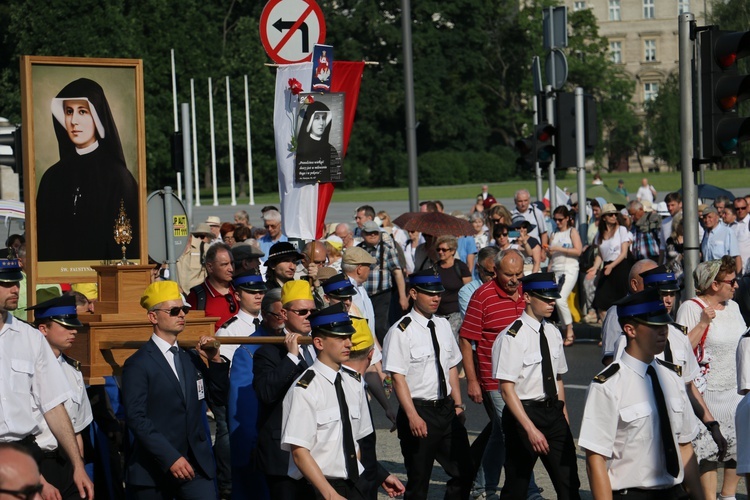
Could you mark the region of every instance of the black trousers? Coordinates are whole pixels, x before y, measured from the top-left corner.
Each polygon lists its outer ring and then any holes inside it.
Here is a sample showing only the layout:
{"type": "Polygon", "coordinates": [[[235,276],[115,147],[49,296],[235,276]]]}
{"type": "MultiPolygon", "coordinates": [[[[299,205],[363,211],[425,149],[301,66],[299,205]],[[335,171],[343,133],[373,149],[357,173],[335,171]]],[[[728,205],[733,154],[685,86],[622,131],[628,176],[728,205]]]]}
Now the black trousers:
{"type": "MultiPolygon", "coordinates": [[[[363,498],[353,481],[342,479],[334,479],[328,478],[328,481],[337,493],[348,500],[363,500],[363,498]]],[[[325,500],[324,498],[317,489],[313,488],[315,492],[315,498],[319,500],[325,500]]]]}
{"type": "Polygon", "coordinates": [[[417,413],[425,421],[427,428],[427,438],[418,438],[412,435],[407,416],[401,407],[397,415],[397,430],[408,479],[404,498],[408,500],[421,500],[427,497],[434,461],[437,460],[451,479],[446,484],[445,499],[468,499],[474,478],[467,432],[464,426],[456,416],[452,398],[448,397],[441,401],[439,405],[433,407],[425,406],[416,406],[417,413]]]}
{"type": "Polygon", "coordinates": [[[532,448],[526,433],[508,407],[503,413],[502,421],[507,451],[505,465],[505,480],[500,499],[525,499],[531,475],[537,459],[541,459],[555,488],[557,498],[561,500],[572,499],[580,499],[580,482],[578,476],[574,441],[569,427],[563,413],[564,402],[557,401],[548,407],[530,406],[524,405],[524,410],[539,431],[544,434],[550,448],[548,455],[538,455],[532,448]]]}
{"type": "Polygon", "coordinates": [[[685,491],[681,485],[678,485],[667,489],[655,490],[647,490],[635,488],[617,491],[613,491],[613,500],[686,500],[690,497],[685,491]]]}
{"type": "MultiPolygon", "coordinates": [[[[187,481],[180,481],[170,477],[165,479],[164,483],[158,486],[142,486],[126,485],[126,498],[130,500],[211,500],[218,499],[215,482],[196,471],[196,475],[194,479],[187,481]]],[[[165,474],[171,475],[171,473],[167,472],[165,474]]]]}
{"type": "Polygon", "coordinates": [[[394,289],[387,289],[387,290],[371,295],[370,297],[373,307],[375,319],[375,333],[377,338],[381,345],[382,345],[385,336],[391,325],[389,318],[389,312],[391,304],[392,290],[394,289]]]}
{"type": "Polygon", "coordinates": [[[40,464],[40,472],[44,476],[45,480],[59,490],[63,500],[80,500],[80,495],[73,479],[73,466],[64,451],[58,448],[57,450],[50,452],[43,452],[43,457],[40,464]]]}
{"type": "Polygon", "coordinates": [[[314,488],[304,479],[296,480],[288,476],[265,475],[271,499],[278,500],[295,500],[305,498],[312,498],[314,495],[314,488]]]}

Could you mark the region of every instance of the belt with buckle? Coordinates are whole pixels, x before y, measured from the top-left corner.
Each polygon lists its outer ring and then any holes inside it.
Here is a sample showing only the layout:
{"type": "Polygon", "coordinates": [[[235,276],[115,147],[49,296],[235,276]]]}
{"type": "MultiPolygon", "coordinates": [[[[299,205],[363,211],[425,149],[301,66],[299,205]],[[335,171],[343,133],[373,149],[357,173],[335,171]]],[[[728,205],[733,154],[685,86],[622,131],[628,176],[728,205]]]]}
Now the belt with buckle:
{"type": "Polygon", "coordinates": [[[557,395],[553,397],[542,400],[521,400],[522,405],[528,407],[551,408],[556,406],[559,400],[558,401],[557,395]]]}
{"type": "Polygon", "coordinates": [[[417,399],[412,399],[414,405],[420,407],[439,407],[447,404],[448,400],[453,401],[453,399],[449,396],[442,399],[435,400],[417,399]]]}

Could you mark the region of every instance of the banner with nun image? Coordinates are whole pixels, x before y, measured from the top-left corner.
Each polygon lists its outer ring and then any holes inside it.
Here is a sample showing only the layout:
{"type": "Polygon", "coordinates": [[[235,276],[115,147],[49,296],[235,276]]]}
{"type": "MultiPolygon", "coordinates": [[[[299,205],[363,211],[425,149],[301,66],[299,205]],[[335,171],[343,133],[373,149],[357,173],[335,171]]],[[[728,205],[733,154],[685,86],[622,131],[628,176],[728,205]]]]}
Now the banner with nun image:
{"type": "Polygon", "coordinates": [[[340,182],[344,180],[341,156],[339,152],[342,148],[343,139],[344,93],[300,93],[299,98],[297,125],[297,139],[295,173],[295,181],[304,184],[323,182],[340,182]]]}

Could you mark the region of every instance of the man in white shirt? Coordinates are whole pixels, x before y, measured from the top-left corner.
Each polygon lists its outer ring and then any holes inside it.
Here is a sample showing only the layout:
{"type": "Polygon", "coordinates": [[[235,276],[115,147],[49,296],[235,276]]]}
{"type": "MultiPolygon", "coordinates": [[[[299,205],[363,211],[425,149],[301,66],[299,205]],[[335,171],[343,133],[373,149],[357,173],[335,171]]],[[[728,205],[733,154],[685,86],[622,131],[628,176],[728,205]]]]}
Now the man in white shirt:
{"type": "Polygon", "coordinates": [[[643,178],[641,185],[637,190],[636,197],[637,201],[642,201],[646,200],[652,203],[656,200],[657,192],[654,187],[650,185],[647,178],[643,178]]]}
{"type": "Polygon", "coordinates": [[[548,235],[546,231],[545,218],[543,213],[537,208],[530,203],[530,195],[529,191],[525,189],[517,190],[514,197],[516,208],[512,211],[512,215],[520,214],[524,219],[536,227],[529,231],[529,235],[540,241],[543,246],[548,244],[548,235]]]}

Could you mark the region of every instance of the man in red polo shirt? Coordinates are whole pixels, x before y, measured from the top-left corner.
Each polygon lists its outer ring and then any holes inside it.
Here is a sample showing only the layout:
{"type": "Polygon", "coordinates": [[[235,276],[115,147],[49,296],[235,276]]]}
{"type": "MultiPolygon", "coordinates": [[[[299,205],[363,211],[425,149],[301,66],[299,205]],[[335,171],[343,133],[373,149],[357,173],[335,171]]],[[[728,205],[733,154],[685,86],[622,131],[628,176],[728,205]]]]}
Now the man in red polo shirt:
{"type": "MultiPolygon", "coordinates": [[[[468,397],[476,403],[483,403],[490,419],[491,433],[488,440],[476,440],[478,448],[472,449],[472,455],[482,457],[479,473],[475,482],[475,493],[485,493],[488,497],[496,492],[505,458],[505,447],[501,419],[505,404],[499,392],[498,381],[492,377],[492,347],[497,336],[523,313],[525,307],[520,280],[523,276],[523,257],[517,250],[509,249],[499,252],[495,259],[495,274],[493,279],[480,286],[471,297],[459,335],[459,344],[463,358],[463,365],[468,385],[468,397]]],[[[538,494],[538,490],[532,478],[529,495],[538,494]]]]}
{"type": "Polygon", "coordinates": [[[232,285],[233,265],[233,258],[230,246],[220,242],[212,245],[207,251],[205,257],[205,264],[207,276],[203,283],[192,288],[186,300],[194,310],[204,310],[207,317],[220,317],[215,324],[215,331],[226,321],[238,313],[239,308],[232,285]]]}

